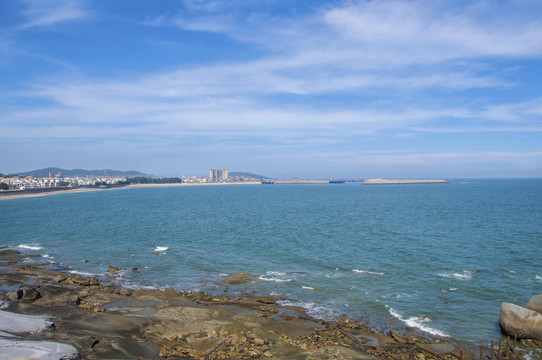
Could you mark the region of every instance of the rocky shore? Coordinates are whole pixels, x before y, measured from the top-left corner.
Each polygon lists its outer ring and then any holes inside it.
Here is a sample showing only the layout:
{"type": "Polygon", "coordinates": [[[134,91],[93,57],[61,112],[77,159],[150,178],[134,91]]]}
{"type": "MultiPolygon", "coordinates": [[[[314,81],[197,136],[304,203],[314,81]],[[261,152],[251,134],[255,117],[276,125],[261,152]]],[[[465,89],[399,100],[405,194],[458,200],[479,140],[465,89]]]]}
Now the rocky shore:
{"type": "MultiPolygon", "coordinates": [[[[241,295],[233,297],[196,292],[180,292],[174,289],[156,290],[133,290],[119,287],[114,280],[119,269],[113,266],[108,268],[109,278],[84,277],[61,271],[48,269],[37,261],[25,262],[30,256],[39,261],[40,256],[20,254],[16,249],[0,249],[0,303],[0,359],[18,357],[78,359],[239,359],[258,358],[281,359],[437,359],[479,359],[479,354],[444,339],[432,339],[407,331],[403,334],[393,331],[382,333],[372,329],[360,319],[352,320],[344,316],[333,323],[309,317],[302,308],[277,305],[278,297],[241,295]]],[[[259,276],[239,273],[228,276],[225,285],[257,280],[259,276]]]]}

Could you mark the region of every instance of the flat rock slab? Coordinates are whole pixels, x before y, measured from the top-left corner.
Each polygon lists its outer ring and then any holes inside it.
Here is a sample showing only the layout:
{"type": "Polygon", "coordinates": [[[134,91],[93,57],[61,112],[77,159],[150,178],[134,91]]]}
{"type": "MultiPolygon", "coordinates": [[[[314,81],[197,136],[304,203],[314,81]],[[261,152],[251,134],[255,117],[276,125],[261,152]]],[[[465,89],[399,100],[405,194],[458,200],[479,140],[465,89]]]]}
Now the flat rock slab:
{"type": "Polygon", "coordinates": [[[377,359],[370,355],[360,353],[349,348],[341,346],[327,346],[314,351],[305,359],[310,360],[320,360],[324,359],[331,360],[362,360],[377,359]]]}
{"type": "Polygon", "coordinates": [[[429,344],[419,344],[419,346],[428,352],[436,356],[440,355],[449,354],[459,351],[459,348],[453,344],[447,343],[431,343],[429,344]]]}
{"type": "Polygon", "coordinates": [[[29,341],[6,339],[0,339],[0,360],[15,359],[41,359],[45,360],[54,359],[62,359],[66,360],[71,359],[79,359],[79,353],[77,349],[71,345],[61,343],[40,341],[29,341]]]}
{"type": "Polygon", "coordinates": [[[0,331],[19,334],[20,333],[34,333],[39,332],[52,326],[53,322],[49,321],[50,316],[36,316],[19,314],[0,310],[0,331]]]}

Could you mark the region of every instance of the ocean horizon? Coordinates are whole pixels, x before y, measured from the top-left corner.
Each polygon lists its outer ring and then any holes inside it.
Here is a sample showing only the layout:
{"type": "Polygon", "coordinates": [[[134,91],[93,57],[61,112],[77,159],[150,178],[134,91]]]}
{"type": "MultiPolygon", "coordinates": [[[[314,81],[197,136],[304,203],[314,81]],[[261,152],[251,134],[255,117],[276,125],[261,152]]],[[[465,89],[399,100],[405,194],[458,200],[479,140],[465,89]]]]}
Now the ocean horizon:
{"type": "Polygon", "coordinates": [[[498,317],[502,301],[525,306],[531,296],[542,293],[542,179],[453,179],[445,184],[420,184],[365,186],[360,183],[302,185],[122,188],[113,190],[57,194],[50,196],[15,198],[0,201],[0,245],[41,256],[27,261],[48,261],[50,265],[76,274],[106,276],[108,265],[138,270],[121,271],[116,281],[123,286],[138,288],[171,288],[234,295],[242,293],[275,295],[282,298],[281,303],[305,307],[310,316],[332,320],[344,314],[353,318],[361,318],[377,329],[403,329],[408,326],[430,334],[472,344],[485,344],[499,337],[498,317]],[[225,277],[238,271],[259,275],[259,281],[226,287],[225,277]]]}

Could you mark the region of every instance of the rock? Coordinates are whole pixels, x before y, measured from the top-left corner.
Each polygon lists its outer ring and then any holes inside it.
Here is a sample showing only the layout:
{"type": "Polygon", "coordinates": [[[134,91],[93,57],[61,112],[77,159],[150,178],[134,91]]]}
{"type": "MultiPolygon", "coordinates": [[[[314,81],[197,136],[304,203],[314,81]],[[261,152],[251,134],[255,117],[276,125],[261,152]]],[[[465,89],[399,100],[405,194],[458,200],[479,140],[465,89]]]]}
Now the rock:
{"type": "Polygon", "coordinates": [[[264,339],[258,338],[254,338],[253,341],[255,344],[260,345],[260,346],[265,345],[266,341],[264,339]]]}
{"type": "Polygon", "coordinates": [[[240,272],[230,275],[226,278],[226,282],[232,284],[238,284],[250,282],[255,280],[259,278],[259,275],[254,275],[246,273],[240,272]]]}
{"type": "Polygon", "coordinates": [[[189,348],[205,354],[213,352],[220,348],[224,343],[224,339],[219,338],[211,336],[202,336],[202,334],[191,334],[184,338],[184,340],[189,348]]]}
{"type": "Polygon", "coordinates": [[[226,346],[230,346],[237,345],[241,342],[240,341],[239,337],[235,334],[234,334],[230,336],[226,339],[226,346]]]}
{"type": "Polygon", "coordinates": [[[363,354],[349,348],[341,346],[327,346],[312,352],[306,359],[309,360],[315,360],[330,359],[337,360],[353,360],[374,359],[374,357],[369,355],[363,354]]]}
{"type": "Polygon", "coordinates": [[[8,292],[7,297],[8,297],[10,301],[16,301],[20,300],[23,296],[23,291],[22,289],[18,289],[13,291],[8,292]]]}
{"type": "Polygon", "coordinates": [[[418,344],[419,347],[428,352],[432,355],[436,357],[438,357],[442,355],[458,353],[460,349],[455,345],[454,344],[446,343],[430,343],[428,344],[418,344]]]}
{"type": "Polygon", "coordinates": [[[426,316],[425,314],[421,314],[417,316],[419,318],[417,319],[423,320],[427,317],[426,316]]]}
{"type": "Polygon", "coordinates": [[[538,294],[540,295],[536,295],[531,298],[526,307],[527,309],[538,312],[538,313],[542,313],[542,294],[538,294]]]}
{"type": "Polygon", "coordinates": [[[394,339],[399,343],[403,344],[407,342],[407,339],[402,335],[392,330],[390,332],[390,336],[394,339]]]}
{"type": "Polygon", "coordinates": [[[0,257],[3,256],[8,256],[19,255],[20,253],[19,251],[15,250],[7,249],[9,250],[1,250],[0,253],[0,257]]]}
{"type": "Polygon", "coordinates": [[[94,348],[100,341],[94,337],[92,337],[94,336],[90,337],[89,342],[91,348],[94,348]]]}
{"type": "Polygon", "coordinates": [[[49,321],[50,316],[41,316],[25,315],[21,314],[13,313],[6,311],[0,310],[0,331],[4,331],[10,333],[37,333],[49,328],[53,325],[53,322],[49,321]]]}
{"type": "Polygon", "coordinates": [[[28,289],[24,289],[22,298],[23,300],[34,301],[42,297],[41,293],[37,290],[34,288],[30,288],[28,289]]]}
{"type": "Polygon", "coordinates": [[[56,342],[36,341],[10,340],[6,339],[0,339],[0,352],[3,356],[0,358],[11,359],[80,359],[79,351],[71,345],[56,342]]]}
{"type": "Polygon", "coordinates": [[[119,271],[119,268],[118,267],[110,266],[112,265],[108,266],[107,271],[108,272],[114,272],[119,271]]]}
{"type": "Polygon", "coordinates": [[[499,324],[501,328],[502,333],[512,337],[517,336],[518,339],[531,339],[542,340],[542,314],[538,312],[527,309],[514,304],[504,302],[501,308],[499,320],[499,324]]]}

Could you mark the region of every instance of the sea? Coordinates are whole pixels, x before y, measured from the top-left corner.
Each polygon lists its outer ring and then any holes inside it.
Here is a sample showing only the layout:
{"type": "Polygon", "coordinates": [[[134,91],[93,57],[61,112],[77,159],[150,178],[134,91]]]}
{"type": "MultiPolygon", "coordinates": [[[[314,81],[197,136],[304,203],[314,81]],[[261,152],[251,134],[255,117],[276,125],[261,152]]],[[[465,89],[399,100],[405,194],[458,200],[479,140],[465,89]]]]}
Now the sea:
{"type": "Polygon", "coordinates": [[[0,245],[16,249],[26,254],[41,255],[26,260],[46,262],[50,268],[61,268],[75,274],[105,276],[109,265],[129,269],[120,272],[115,280],[119,285],[135,288],[172,288],[188,291],[202,291],[233,296],[245,293],[277,295],[282,304],[303,306],[311,316],[333,321],[344,314],[353,319],[360,318],[377,330],[414,328],[430,336],[441,336],[468,344],[486,344],[500,337],[498,321],[502,301],[525,306],[533,295],[542,293],[542,179],[457,179],[445,184],[365,185],[359,183],[196,186],[133,188],[58,194],[0,200],[0,245]],[[261,276],[256,282],[226,286],[226,275],[242,271],[261,276]]]}

